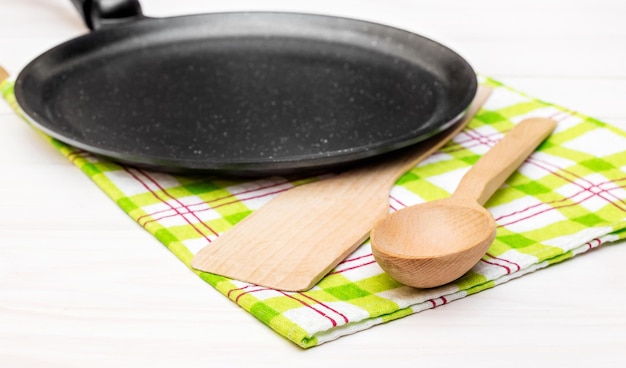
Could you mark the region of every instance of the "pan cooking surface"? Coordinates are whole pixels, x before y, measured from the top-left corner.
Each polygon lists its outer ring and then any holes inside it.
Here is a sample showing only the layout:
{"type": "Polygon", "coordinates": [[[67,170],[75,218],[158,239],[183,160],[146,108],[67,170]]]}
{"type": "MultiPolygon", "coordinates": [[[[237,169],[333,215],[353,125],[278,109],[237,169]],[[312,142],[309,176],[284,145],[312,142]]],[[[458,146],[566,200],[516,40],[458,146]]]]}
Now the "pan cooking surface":
{"type": "Polygon", "coordinates": [[[474,95],[476,84],[472,69],[453,52],[427,39],[391,28],[339,18],[269,13],[233,13],[139,21],[135,23],[92,33],[55,48],[31,63],[18,78],[16,93],[20,104],[35,123],[50,134],[70,144],[125,162],[171,170],[205,170],[247,174],[284,172],[304,169],[329,167],[363,159],[412,144],[446,128],[464,111],[474,95]]]}

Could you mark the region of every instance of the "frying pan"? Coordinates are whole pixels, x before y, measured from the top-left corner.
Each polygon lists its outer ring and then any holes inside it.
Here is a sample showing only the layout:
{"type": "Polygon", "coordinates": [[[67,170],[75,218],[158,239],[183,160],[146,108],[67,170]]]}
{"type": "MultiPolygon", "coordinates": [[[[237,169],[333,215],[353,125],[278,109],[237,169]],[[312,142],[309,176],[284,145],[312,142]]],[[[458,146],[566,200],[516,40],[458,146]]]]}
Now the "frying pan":
{"type": "Polygon", "coordinates": [[[396,28],[359,20],[312,14],[269,12],[214,13],[161,18],[144,17],[138,0],[94,1],[72,1],[92,31],[55,47],[36,58],[23,69],[16,80],[15,93],[19,104],[34,125],[63,142],[126,164],[174,172],[214,172],[236,175],[267,175],[331,169],[359,162],[413,145],[451,126],[461,118],[476,92],[477,82],[473,68],[458,54],[433,40],[396,28]]]}

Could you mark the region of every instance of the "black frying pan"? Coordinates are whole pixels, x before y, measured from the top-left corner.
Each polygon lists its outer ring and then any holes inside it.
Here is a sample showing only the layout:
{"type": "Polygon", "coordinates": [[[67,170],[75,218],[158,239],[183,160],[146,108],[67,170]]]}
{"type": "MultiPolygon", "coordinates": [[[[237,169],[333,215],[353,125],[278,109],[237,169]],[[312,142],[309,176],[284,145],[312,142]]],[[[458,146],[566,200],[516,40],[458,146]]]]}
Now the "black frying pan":
{"type": "Polygon", "coordinates": [[[17,77],[15,91],[18,103],[36,126],[61,141],[124,163],[170,171],[202,171],[241,175],[262,175],[326,169],[353,163],[412,145],[454,124],[462,115],[474,96],[477,86],[476,76],[470,65],[456,53],[434,41],[406,31],[368,22],[328,16],[288,13],[220,13],[164,18],[143,17],[137,0],[109,1],[74,1],[92,32],[55,47],[32,61],[17,77]]]}

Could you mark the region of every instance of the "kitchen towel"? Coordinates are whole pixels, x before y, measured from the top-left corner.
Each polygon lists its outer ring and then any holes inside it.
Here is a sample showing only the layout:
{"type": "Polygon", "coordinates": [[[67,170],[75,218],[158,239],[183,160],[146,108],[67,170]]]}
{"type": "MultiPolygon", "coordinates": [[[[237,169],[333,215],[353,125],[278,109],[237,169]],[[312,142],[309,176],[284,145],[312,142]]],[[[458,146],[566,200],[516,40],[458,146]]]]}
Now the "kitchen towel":
{"type": "MultiPolygon", "coordinates": [[[[531,97],[489,78],[479,77],[479,82],[494,88],[491,97],[465,130],[440,150],[401,177],[390,192],[390,212],[411,205],[448,196],[453,192],[464,173],[515,124],[527,117],[551,117],[560,122],[555,131],[485,205],[497,221],[497,238],[487,253],[474,268],[458,280],[442,287],[421,290],[403,286],[386,275],[373,259],[368,240],[342,262],[312,289],[305,292],[284,292],[254,285],[203,272],[192,271],[227,297],[281,335],[302,347],[307,348],[424,310],[433,308],[498,285],[512,279],[573,257],[600,245],[626,237],[626,133],[600,121],[531,97]]],[[[141,227],[150,232],[188,267],[194,254],[279,193],[320,178],[314,177],[298,180],[280,177],[240,180],[228,179],[217,176],[195,177],[166,174],[120,165],[43,136],[86,174],[141,227]]],[[[1,94],[19,114],[11,83],[7,81],[0,86],[1,94]]]]}

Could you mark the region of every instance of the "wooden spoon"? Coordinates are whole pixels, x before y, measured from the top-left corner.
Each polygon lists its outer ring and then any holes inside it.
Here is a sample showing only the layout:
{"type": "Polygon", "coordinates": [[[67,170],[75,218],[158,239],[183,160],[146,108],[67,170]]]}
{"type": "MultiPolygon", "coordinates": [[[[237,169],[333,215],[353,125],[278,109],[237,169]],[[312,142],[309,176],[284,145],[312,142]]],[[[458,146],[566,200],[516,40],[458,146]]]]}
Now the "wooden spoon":
{"type": "Polygon", "coordinates": [[[389,212],[389,190],[401,175],[438,149],[459,133],[479,109],[490,94],[490,88],[480,87],[475,99],[462,120],[454,126],[395,157],[348,171],[333,177],[296,187],[281,194],[247,217],[197,253],[191,263],[193,268],[280,290],[295,291],[308,290],[367,239],[371,227],[389,212]]]}
{"type": "Polygon", "coordinates": [[[521,121],[492,149],[480,159],[462,179],[454,194],[448,198],[408,207],[391,214],[377,223],[371,232],[372,251],[377,262],[391,277],[404,284],[420,288],[436,287],[455,280],[472,268],[488,250],[496,235],[496,226],[493,216],[482,206],[502,184],[516,169],[553,130],[557,124],[553,119],[535,118],[521,121]]]}

